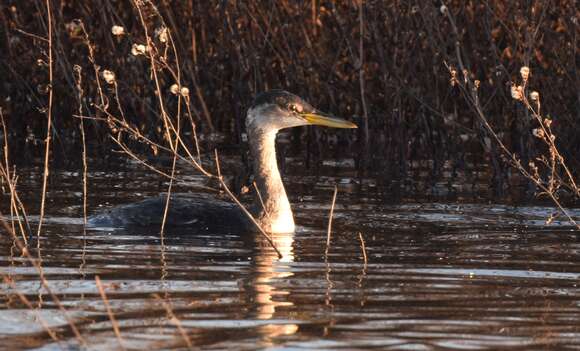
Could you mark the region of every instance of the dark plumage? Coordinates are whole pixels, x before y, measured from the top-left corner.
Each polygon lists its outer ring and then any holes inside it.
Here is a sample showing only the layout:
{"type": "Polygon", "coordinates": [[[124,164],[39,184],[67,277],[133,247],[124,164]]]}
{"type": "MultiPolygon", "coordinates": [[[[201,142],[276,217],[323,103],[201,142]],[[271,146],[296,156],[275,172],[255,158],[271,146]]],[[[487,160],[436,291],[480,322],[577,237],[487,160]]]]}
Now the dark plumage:
{"type": "MultiPolygon", "coordinates": [[[[199,194],[184,196],[171,196],[166,221],[166,226],[183,226],[194,227],[200,230],[241,231],[251,230],[253,225],[237,205],[199,194]]],[[[111,228],[132,227],[161,227],[167,196],[159,196],[134,203],[119,206],[89,218],[88,223],[90,227],[107,227],[111,228]]]]}
{"type": "Polygon", "coordinates": [[[302,106],[305,112],[316,112],[315,108],[301,98],[284,90],[278,89],[274,89],[267,92],[262,93],[256,96],[250,108],[251,109],[255,108],[261,105],[274,104],[279,106],[282,110],[287,110],[293,105],[298,105],[302,106]]]}

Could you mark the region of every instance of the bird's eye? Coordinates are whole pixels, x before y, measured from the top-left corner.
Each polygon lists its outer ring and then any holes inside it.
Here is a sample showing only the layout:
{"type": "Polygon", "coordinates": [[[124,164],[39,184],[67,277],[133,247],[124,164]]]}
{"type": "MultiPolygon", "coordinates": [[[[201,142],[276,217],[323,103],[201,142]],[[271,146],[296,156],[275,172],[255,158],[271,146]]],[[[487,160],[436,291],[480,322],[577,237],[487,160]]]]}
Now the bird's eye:
{"type": "Polygon", "coordinates": [[[293,112],[301,112],[302,108],[303,107],[293,104],[289,104],[288,107],[289,110],[293,112]]]}

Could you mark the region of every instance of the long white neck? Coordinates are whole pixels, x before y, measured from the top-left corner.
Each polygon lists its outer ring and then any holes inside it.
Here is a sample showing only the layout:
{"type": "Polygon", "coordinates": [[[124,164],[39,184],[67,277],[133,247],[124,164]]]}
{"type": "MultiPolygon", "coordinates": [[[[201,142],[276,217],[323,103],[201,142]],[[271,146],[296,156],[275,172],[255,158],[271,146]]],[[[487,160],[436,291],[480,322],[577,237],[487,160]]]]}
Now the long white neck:
{"type": "Polygon", "coordinates": [[[275,142],[277,130],[260,128],[251,123],[248,127],[248,137],[250,146],[250,150],[254,160],[254,171],[256,183],[259,193],[256,200],[256,205],[258,209],[258,219],[264,230],[273,233],[289,233],[294,231],[295,227],[292,211],[288,200],[277,164],[275,146],[275,142]]]}

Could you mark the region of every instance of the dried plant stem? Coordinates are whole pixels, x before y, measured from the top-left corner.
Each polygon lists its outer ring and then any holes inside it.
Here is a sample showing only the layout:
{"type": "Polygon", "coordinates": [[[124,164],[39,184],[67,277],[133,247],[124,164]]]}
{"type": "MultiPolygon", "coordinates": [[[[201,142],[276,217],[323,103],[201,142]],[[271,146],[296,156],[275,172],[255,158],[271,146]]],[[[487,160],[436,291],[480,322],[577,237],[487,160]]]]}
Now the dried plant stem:
{"type": "Polygon", "coordinates": [[[358,47],[359,55],[358,62],[359,84],[361,100],[363,111],[365,150],[364,155],[369,155],[369,132],[368,113],[368,109],[365,96],[364,57],[364,18],[363,14],[364,12],[364,0],[359,0],[359,40],[358,47]]]}
{"type": "MultiPolygon", "coordinates": [[[[150,164],[146,161],[134,153],[123,143],[116,138],[110,135],[111,140],[117,144],[121,149],[121,153],[124,153],[145,167],[158,174],[168,179],[173,179],[174,182],[179,180],[169,174],[162,171],[150,164]]],[[[190,184],[188,186],[195,189],[199,189],[204,191],[217,192],[217,190],[213,188],[197,185],[194,186],[190,184]]],[[[180,160],[184,160],[181,157],[180,160]]],[[[213,177],[211,174],[209,177],[213,177]]]]}
{"type": "Polygon", "coordinates": [[[15,285],[13,280],[6,276],[3,279],[4,283],[8,285],[12,289],[14,290],[16,295],[18,296],[20,300],[30,311],[34,311],[36,318],[45,330],[52,340],[60,344],[60,340],[56,332],[50,328],[50,327],[39,312],[39,310],[35,308],[25,295],[20,292],[15,285]]]}
{"type": "Polygon", "coordinates": [[[361,232],[358,233],[358,234],[361,245],[361,249],[365,266],[367,265],[368,261],[368,260],[365,243],[364,239],[361,232]]]}
{"type": "MultiPolygon", "coordinates": [[[[161,237],[162,249],[165,249],[164,240],[164,235],[163,235],[168,213],[170,204],[171,195],[176,169],[176,164],[180,146],[179,142],[181,130],[182,95],[180,94],[178,98],[177,119],[176,123],[178,128],[174,130],[175,134],[175,149],[173,149],[173,155],[171,172],[171,176],[169,183],[164,211],[160,233],[161,237]]],[[[175,58],[177,71],[176,74],[176,81],[179,82],[179,86],[181,86],[181,72],[177,52],[170,31],[167,30],[175,58]]],[[[162,256],[164,265],[165,266],[164,252],[162,252],[162,256]]],[[[158,89],[157,93],[160,97],[162,92],[158,89]]],[[[161,99],[159,103],[162,103],[161,99]]],[[[168,117],[165,114],[164,117],[168,117]]]]}
{"type": "Polygon", "coordinates": [[[16,246],[22,253],[25,258],[35,269],[39,276],[39,280],[42,286],[47,292],[57,307],[62,313],[76,338],[83,347],[87,346],[86,342],[72,319],[56,294],[51,289],[48,282],[44,276],[42,267],[37,259],[33,258],[29,252],[7,223],[2,218],[2,214],[0,211],[0,224],[6,231],[10,235],[16,246]]]}
{"type": "Polygon", "coordinates": [[[225,183],[221,174],[221,172],[217,150],[214,150],[215,154],[216,166],[218,174],[218,180],[221,186],[226,192],[232,201],[234,201],[240,208],[256,226],[261,234],[263,235],[278,255],[278,258],[282,258],[283,256],[276,246],[272,239],[264,230],[249,211],[245,207],[230,190],[228,186],[225,183]]]}
{"type": "Polygon", "coordinates": [[[180,320],[176,316],[173,311],[169,303],[168,303],[157,294],[154,294],[154,297],[161,302],[164,308],[171,323],[175,325],[184,341],[189,349],[193,349],[193,344],[187,333],[183,327],[180,320]]]}
{"type": "Polygon", "coordinates": [[[263,201],[263,199],[255,181],[252,183],[254,187],[258,198],[263,210],[268,218],[270,218],[270,214],[263,201]]]}
{"type": "Polygon", "coordinates": [[[94,54],[94,48],[90,41],[88,34],[84,26],[84,23],[80,22],[80,27],[83,33],[86,47],[87,47],[89,55],[88,56],[89,60],[93,66],[93,70],[96,84],[97,84],[97,90],[99,94],[100,102],[100,107],[106,110],[106,101],[104,95],[99,77],[99,71],[100,69],[96,62],[94,54]]]}
{"type": "MultiPolygon", "coordinates": [[[[185,102],[187,110],[187,115],[190,121],[191,128],[192,130],[192,134],[196,150],[197,161],[200,166],[202,165],[201,154],[201,152],[197,136],[196,125],[193,119],[191,111],[191,106],[189,96],[185,96],[185,102]]],[[[186,149],[185,147],[186,151],[187,153],[187,147],[186,149]]],[[[183,142],[180,143],[183,145],[183,142]]]]}
{"type": "MultiPolygon", "coordinates": [[[[171,149],[153,141],[141,134],[139,130],[129,125],[125,122],[117,118],[104,109],[97,108],[108,116],[108,121],[115,123],[120,130],[128,133],[137,140],[152,147],[156,148],[159,150],[165,151],[173,155],[175,152],[171,149]]],[[[181,146],[185,151],[188,158],[178,154],[176,155],[180,160],[185,162],[196,168],[199,172],[208,177],[213,177],[213,175],[204,169],[201,165],[190,152],[180,136],[178,140],[181,146]]],[[[115,142],[121,143],[120,139],[115,142]]],[[[80,118],[85,118],[81,116],[76,116],[80,118]]]]}
{"type": "MultiPolygon", "coordinates": [[[[153,76],[156,90],[158,92],[157,97],[159,101],[159,107],[161,111],[161,114],[165,129],[165,136],[166,140],[169,144],[172,151],[176,153],[176,145],[173,144],[172,139],[170,135],[170,124],[171,122],[167,113],[165,109],[165,106],[163,98],[163,94],[161,94],[161,89],[158,74],[158,69],[156,61],[154,58],[153,54],[149,54],[150,60],[152,76],[153,76]]],[[[153,41],[150,36],[148,32],[147,25],[144,18],[141,7],[142,5],[140,1],[134,1],[133,2],[135,7],[137,10],[141,24],[145,32],[146,44],[148,48],[152,49],[154,46],[153,41]]]]}
{"type": "MultiPolygon", "coordinates": [[[[84,119],[82,118],[80,119],[79,128],[81,137],[82,149],[81,154],[82,152],[83,174],[82,172],[83,194],[83,222],[86,227],[87,221],[87,179],[88,169],[87,156],[86,139],[84,123],[84,119]]],[[[80,116],[83,112],[83,105],[82,101],[83,97],[82,80],[82,69],[79,65],[74,67],[75,73],[75,83],[77,91],[77,97],[79,105],[78,110],[80,116]]]]}
{"type": "Polygon", "coordinates": [[[122,350],[125,350],[124,343],[121,335],[120,330],[118,323],[115,318],[112,310],[109,303],[103,286],[99,277],[100,276],[95,276],[95,282],[100,294],[113,328],[115,334],[122,350]]]}
{"type": "Polygon", "coordinates": [[[368,261],[365,242],[363,236],[361,232],[358,232],[359,239],[361,244],[361,249],[363,257],[363,265],[360,276],[359,275],[358,287],[362,287],[363,280],[366,276],[367,275],[368,261]]]}
{"type": "Polygon", "coordinates": [[[49,171],[50,150],[51,142],[52,116],[53,90],[53,52],[52,45],[53,41],[52,26],[52,17],[50,0],[46,0],[48,36],[48,59],[49,81],[47,114],[47,126],[45,144],[45,150],[44,167],[40,209],[39,222],[37,232],[37,245],[40,246],[40,236],[45,210],[46,195],[49,171]]]}
{"type": "Polygon", "coordinates": [[[0,166],[0,173],[8,185],[10,192],[10,206],[12,230],[15,232],[14,218],[16,217],[22,238],[25,246],[28,246],[27,238],[30,228],[25,209],[20,199],[16,190],[17,177],[14,170],[14,176],[10,176],[9,147],[7,130],[2,110],[0,107],[0,120],[2,127],[4,138],[4,144],[3,148],[4,156],[4,167],[0,166]],[[21,212],[26,226],[26,230],[23,225],[20,212],[21,212]]]}
{"type": "Polygon", "coordinates": [[[325,252],[325,256],[327,257],[329,252],[331,237],[332,226],[332,222],[334,210],[337,194],[337,187],[335,184],[334,191],[331,206],[328,223],[327,232],[327,236],[325,252]]]}
{"type": "Polygon", "coordinates": [[[10,209],[11,227],[14,232],[16,232],[15,227],[15,222],[17,222],[25,246],[27,246],[27,233],[23,225],[21,218],[20,213],[17,202],[16,183],[17,179],[16,175],[12,176],[6,171],[4,166],[0,165],[0,174],[5,180],[9,188],[10,192],[10,202],[11,204],[10,209]]]}
{"type": "MultiPolygon", "coordinates": [[[[167,192],[167,196],[166,200],[160,233],[162,237],[161,239],[163,242],[163,234],[168,213],[169,210],[171,193],[173,185],[176,169],[176,164],[179,147],[177,136],[175,142],[176,148],[174,151],[172,162],[171,175],[170,174],[169,184],[167,192]]],[[[181,124],[179,118],[179,111],[178,114],[177,128],[176,135],[178,136],[180,132],[180,126],[181,124]]]]}

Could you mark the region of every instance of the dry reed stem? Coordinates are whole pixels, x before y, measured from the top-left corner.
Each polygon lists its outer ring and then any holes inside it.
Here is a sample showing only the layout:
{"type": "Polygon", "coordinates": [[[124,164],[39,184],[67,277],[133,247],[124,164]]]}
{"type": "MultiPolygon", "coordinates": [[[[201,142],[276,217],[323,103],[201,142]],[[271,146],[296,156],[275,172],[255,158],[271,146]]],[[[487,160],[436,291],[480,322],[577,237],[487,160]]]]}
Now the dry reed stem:
{"type": "Polygon", "coordinates": [[[83,347],[88,346],[74,322],[70,317],[67,311],[56,294],[51,289],[48,282],[44,276],[42,266],[38,263],[37,259],[33,258],[26,248],[7,223],[3,219],[1,211],[0,214],[0,225],[8,232],[17,248],[22,252],[22,254],[26,259],[36,270],[42,286],[48,293],[57,307],[63,314],[64,317],[71,329],[73,333],[83,347]]]}
{"type": "Polygon", "coordinates": [[[115,334],[119,343],[121,350],[125,350],[124,342],[121,335],[119,326],[111,308],[103,286],[99,277],[100,276],[95,276],[95,282],[101,296],[101,298],[105,306],[107,313],[112,325],[115,334]]]}
{"type": "Polygon", "coordinates": [[[52,49],[53,39],[52,16],[50,0],[46,0],[47,18],[48,40],[48,64],[49,76],[48,105],[46,113],[47,117],[47,127],[45,145],[43,180],[40,209],[39,222],[37,232],[37,247],[40,248],[40,236],[45,210],[45,204],[49,170],[50,150],[51,140],[52,118],[53,88],[53,47],[52,49]]]}
{"type": "Polygon", "coordinates": [[[159,300],[162,304],[168,316],[170,321],[175,325],[186,344],[189,349],[193,349],[193,344],[190,339],[182,325],[180,320],[177,318],[169,304],[157,294],[154,294],[155,299],[159,300]]]}
{"type": "Polygon", "coordinates": [[[369,132],[368,113],[368,109],[365,96],[364,57],[364,47],[363,43],[364,35],[364,18],[363,14],[364,6],[364,0],[359,0],[359,41],[358,46],[359,56],[357,66],[358,66],[359,80],[359,84],[362,108],[363,108],[364,131],[365,139],[365,150],[364,155],[367,156],[369,155],[369,132]]]}
{"type": "Polygon", "coordinates": [[[327,257],[329,252],[331,237],[332,222],[334,209],[337,195],[337,187],[335,184],[334,191],[331,206],[328,223],[327,232],[327,236],[325,252],[325,256],[327,257]]]}
{"type": "MultiPolygon", "coordinates": [[[[176,120],[177,128],[175,131],[175,148],[173,154],[171,173],[171,177],[169,183],[161,228],[161,237],[162,249],[165,248],[163,235],[168,213],[170,204],[171,193],[175,175],[177,158],[180,146],[179,141],[181,130],[181,124],[182,98],[180,93],[178,99],[177,122],[176,120]]],[[[181,73],[178,55],[172,38],[171,31],[167,29],[169,39],[174,55],[176,62],[176,80],[181,87],[181,73]]],[[[159,89],[157,93],[160,97],[161,91],[159,89]]],[[[164,251],[162,254],[164,260],[164,251]]],[[[164,268],[165,266],[165,259],[164,261],[164,268]]],[[[162,103],[161,99],[159,103],[162,103]]]]}
{"type": "Polygon", "coordinates": [[[49,327],[48,323],[44,319],[37,308],[35,308],[25,295],[18,290],[12,279],[5,275],[3,278],[4,283],[10,286],[14,291],[21,301],[29,310],[34,312],[36,318],[52,340],[60,344],[60,340],[56,332],[49,327]]]}
{"type": "Polygon", "coordinates": [[[361,250],[363,255],[364,265],[366,266],[368,262],[368,258],[367,256],[365,242],[363,236],[361,232],[358,232],[358,235],[360,240],[361,246],[361,250]]]}
{"type": "Polygon", "coordinates": [[[363,279],[366,277],[368,265],[368,259],[366,251],[366,247],[364,239],[361,232],[358,232],[359,239],[361,244],[361,249],[363,257],[363,265],[359,279],[358,284],[359,288],[362,287],[363,279]]]}
{"type": "MultiPolygon", "coordinates": [[[[539,99],[537,103],[538,105],[538,110],[536,111],[531,105],[528,99],[524,93],[522,101],[528,110],[532,112],[532,114],[538,122],[544,133],[544,137],[542,139],[549,147],[552,154],[553,163],[557,159],[559,160],[558,164],[562,166],[567,176],[570,183],[570,189],[575,192],[576,196],[580,196],[580,189],[577,185],[572,173],[564,161],[564,157],[560,154],[557,147],[555,143],[555,138],[550,138],[553,134],[550,127],[545,125],[544,120],[540,114],[540,104],[539,99]]],[[[553,172],[552,178],[556,177],[555,171],[555,167],[551,167],[553,172]]]]}
{"type": "Polygon", "coordinates": [[[163,216],[160,232],[161,237],[162,247],[164,247],[164,237],[163,235],[168,213],[170,204],[170,200],[175,176],[176,168],[176,164],[179,148],[178,140],[177,139],[180,133],[180,114],[178,111],[177,118],[177,125],[176,138],[175,142],[176,148],[174,151],[172,161],[172,165],[168,188],[167,191],[167,196],[163,216]]]}
{"type": "Polygon", "coordinates": [[[99,76],[99,71],[100,69],[96,62],[94,54],[94,48],[90,41],[88,33],[86,30],[82,21],[80,21],[80,27],[84,36],[84,42],[89,54],[88,58],[92,65],[96,84],[97,84],[97,91],[99,94],[100,102],[100,106],[105,109],[105,98],[103,93],[101,84],[99,76]]]}
{"type": "MultiPolygon", "coordinates": [[[[125,153],[136,161],[152,171],[168,179],[172,179],[175,182],[181,182],[175,177],[172,178],[171,175],[166,173],[151,165],[131,151],[128,147],[117,139],[110,135],[111,140],[112,140],[122,149],[122,153],[125,153]]],[[[198,189],[205,191],[218,192],[216,189],[210,187],[195,185],[188,184],[189,188],[198,189]]],[[[215,176],[211,175],[207,177],[213,178],[215,176]]]]}
{"type": "Polygon", "coordinates": [[[263,201],[263,199],[255,181],[252,183],[255,189],[257,196],[264,211],[267,217],[270,218],[270,214],[263,201]]]}
{"type": "MultiPolygon", "coordinates": [[[[122,120],[120,120],[106,110],[100,108],[96,106],[97,109],[106,114],[110,121],[116,123],[116,127],[120,130],[128,133],[138,141],[150,146],[169,153],[173,155],[175,152],[168,148],[160,144],[155,142],[141,134],[139,130],[130,126],[122,120]]],[[[211,178],[213,175],[204,169],[195,159],[183,141],[181,137],[178,138],[181,147],[186,151],[186,153],[189,158],[187,158],[177,153],[179,160],[180,160],[192,166],[204,175],[211,178]]],[[[82,116],[75,116],[79,118],[87,118],[82,116]]],[[[120,144],[120,138],[116,143],[120,144]]],[[[107,121],[107,119],[99,119],[102,120],[107,121]]]]}
{"type": "Polygon", "coordinates": [[[0,108],[0,120],[2,127],[4,138],[4,144],[3,148],[5,164],[3,168],[0,163],[0,173],[8,185],[10,191],[11,213],[11,224],[13,232],[15,233],[14,217],[16,217],[22,238],[25,246],[28,246],[27,238],[28,234],[23,225],[20,212],[20,208],[22,211],[22,215],[29,232],[30,228],[29,223],[24,206],[21,201],[16,190],[17,177],[16,176],[16,171],[14,171],[14,177],[11,177],[10,173],[9,150],[8,136],[2,108],[0,108]]]}
{"type": "MultiPolygon", "coordinates": [[[[171,150],[176,153],[176,145],[173,144],[170,134],[169,130],[174,129],[172,125],[170,129],[171,122],[165,109],[164,101],[161,92],[161,88],[158,75],[158,70],[156,64],[156,59],[155,61],[154,56],[151,52],[149,55],[151,68],[151,72],[153,76],[156,89],[157,93],[157,98],[159,101],[159,107],[161,111],[161,114],[165,129],[165,136],[166,140],[170,145],[171,150]]],[[[133,4],[137,10],[141,24],[144,30],[145,34],[147,48],[154,48],[154,44],[148,32],[147,25],[144,17],[142,12],[141,5],[142,5],[140,1],[133,0],[133,4]]]]}
{"type": "Polygon", "coordinates": [[[217,170],[218,174],[217,178],[221,186],[226,192],[232,201],[234,201],[239,207],[254,224],[258,228],[259,232],[263,235],[278,255],[278,258],[282,258],[283,256],[276,246],[272,239],[265,231],[253,216],[237,198],[230,190],[228,186],[225,183],[221,174],[221,172],[218,155],[217,149],[214,150],[217,170]]]}
{"type": "MultiPolygon", "coordinates": [[[[88,169],[87,156],[86,139],[84,123],[84,119],[80,118],[79,128],[81,136],[82,149],[81,154],[82,152],[83,174],[82,172],[83,192],[83,223],[86,228],[87,222],[87,208],[88,184],[87,186],[88,180],[87,179],[88,169]]],[[[75,75],[75,83],[77,91],[77,96],[79,104],[78,111],[81,116],[83,112],[83,105],[82,100],[84,95],[82,85],[82,68],[77,65],[74,67],[75,75]]]]}
{"type": "MultiPolygon", "coordinates": [[[[202,164],[201,159],[200,149],[197,137],[196,127],[191,113],[190,96],[181,94],[182,87],[181,84],[181,72],[179,60],[179,56],[177,50],[172,33],[168,28],[167,32],[175,60],[175,64],[177,68],[176,73],[167,63],[165,66],[173,77],[179,84],[180,93],[178,97],[178,117],[179,119],[181,108],[181,100],[184,99],[187,110],[187,115],[189,118],[192,130],[192,134],[195,145],[198,161],[200,168],[202,164]]],[[[210,130],[213,131],[213,127],[209,113],[203,97],[200,92],[198,94],[198,98],[203,107],[210,130]]],[[[185,150],[193,160],[193,157],[181,139],[178,131],[176,135],[185,150]]],[[[197,89],[198,89],[194,71],[192,72],[193,82],[197,89]]],[[[163,21],[163,18],[158,11],[158,15],[163,21]]],[[[178,120],[178,127],[180,126],[180,122],[178,120]]]]}
{"type": "MultiPolygon", "coordinates": [[[[192,136],[195,144],[197,157],[197,161],[201,167],[202,164],[201,155],[201,152],[197,136],[196,125],[193,119],[191,111],[191,108],[189,96],[185,96],[185,101],[188,113],[187,114],[188,118],[189,118],[192,131],[192,136]]],[[[182,144],[183,146],[183,142],[181,142],[182,144]]]]}
{"type": "Polygon", "coordinates": [[[11,198],[13,197],[15,201],[14,205],[11,209],[11,217],[15,212],[18,225],[26,248],[28,244],[28,238],[31,231],[30,223],[24,205],[21,200],[16,189],[18,177],[16,175],[16,170],[13,171],[13,175],[12,177],[0,166],[0,173],[2,173],[9,185],[11,194],[11,198]],[[24,224],[23,226],[22,220],[24,220],[24,224]],[[26,228],[23,228],[25,224],[26,228]]]}
{"type": "MultiPolygon", "coordinates": [[[[86,138],[84,122],[84,118],[81,118],[79,124],[79,128],[81,136],[82,150],[82,156],[83,170],[82,174],[83,200],[82,199],[83,207],[83,243],[81,251],[81,263],[79,266],[79,272],[84,279],[85,276],[84,268],[86,264],[86,254],[87,242],[86,238],[87,216],[88,212],[87,209],[88,187],[88,166],[87,155],[86,138]]],[[[82,68],[76,64],[74,67],[74,74],[75,84],[77,91],[77,97],[79,105],[78,110],[79,115],[82,115],[83,111],[83,100],[84,92],[82,86],[82,68]]]]}
{"type": "Polygon", "coordinates": [[[170,201],[173,184],[176,168],[177,153],[175,153],[172,162],[171,174],[169,179],[169,183],[167,191],[166,201],[165,205],[164,210],[160,232],[162,243],[163,241],[163,235],[166,222],[170,204],[170,201]]]}
{"type": "Polygon", "coordinates": [[[19,28],[14,28],[15,31],[20,33],[26,36],[28,36],[36,40],[42,41],[43,42],[48,43],[48,40],[45,38],[35,34],[28,32],[25,31],[19,28]]]}

